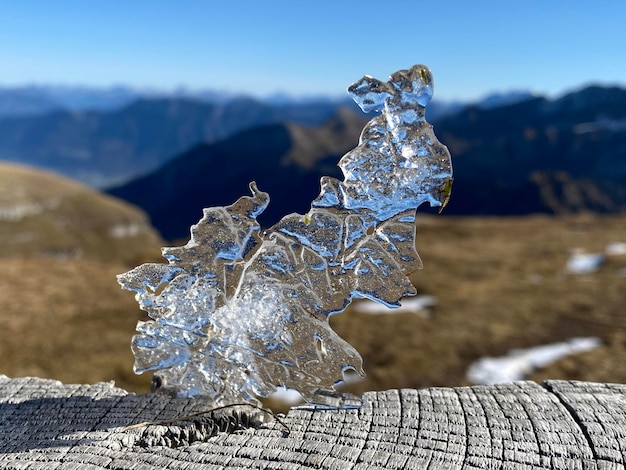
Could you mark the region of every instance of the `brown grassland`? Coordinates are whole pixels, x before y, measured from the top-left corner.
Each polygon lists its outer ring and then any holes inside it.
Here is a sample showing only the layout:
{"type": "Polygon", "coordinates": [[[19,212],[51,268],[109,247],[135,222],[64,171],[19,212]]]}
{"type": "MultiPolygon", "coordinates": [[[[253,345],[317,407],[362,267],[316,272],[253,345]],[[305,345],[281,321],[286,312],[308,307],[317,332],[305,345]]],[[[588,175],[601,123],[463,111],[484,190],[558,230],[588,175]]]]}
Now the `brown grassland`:
{"type": "Polygon", "coordinates": [[[430,319],[411,314],[367,316],[350,313],[337,317],[331,322],[338,333],[362,352],[368,379],[352,387],[354,391],[395,387],[455,386],[468,384],[465,375],[468,365],[482,356],[500,356],[515,348],[525,348],[582,336],[600,336],[603,346],[591,352],[569,357],[528,377],[539,381],[549,378],[557,378],[626,383],[626,319],[623,314],[626,303],[626,277],[620,277],[619,271],[626,266],[626,256],[610,257],[598,272],[586,275],[567,274],[564,269],[572,248],[581,248],[590,252],[602,252],[608,243],[626,240],[626,218],[587,216],[556,218],[544,216],[530,216],[515,218],[418,218],[417,247],[425,267],[413,275],[412,280],[419,293],[436,296],[438,302],[430,319]]]}
{"type": "MultiPolygon", "coordinates": [[[[626,383],[626,278],[618,274],[626,265],[626,255],[610,256],[598,272],[584,275],[567,274],[564,269],[571,249],[580,248],[590,252],[602,252],[609,242],[626,242],[626,216],[593,216],[552,217],[538,215],[513,218],[460,218],[441,216],[418,216],[416,244],[425,268],[410,276],[420,294],[433,295],[438,300],[429,318],[414,314],[370,315],[349,310],[330,319],[334,329],[363,355],[367,379],[348,387],[355,392],[403,387],[454,386],[467,384],[465,373],[470,363],[483,356],[503,355],[513,348],[523,348],[583,336],[599,336],[604,344],[599,349],[566,358],[528,377],[533,380],[561,378],[626,383]]],[[[129,345],[136,321],[146,316],[138,309],[131,292],[120,290],[114,276],[133,267],[134,261],[111,255],[106,262],[101,255],[70,260],[3,253],[0,259],[0,321],[0,373],[13,377],[30,375],[58,379],[67,383],[89,383],[114,380],[118,386],[137,392],[146,391],[151,377],[132,374],[133,359],[129,345]]],[[[150,243],[142,247],[155,255],[153,261],[160,261],[158,248],[150,243]]],[[[131,258],[147,260],[144,252],[131,258]]]]}

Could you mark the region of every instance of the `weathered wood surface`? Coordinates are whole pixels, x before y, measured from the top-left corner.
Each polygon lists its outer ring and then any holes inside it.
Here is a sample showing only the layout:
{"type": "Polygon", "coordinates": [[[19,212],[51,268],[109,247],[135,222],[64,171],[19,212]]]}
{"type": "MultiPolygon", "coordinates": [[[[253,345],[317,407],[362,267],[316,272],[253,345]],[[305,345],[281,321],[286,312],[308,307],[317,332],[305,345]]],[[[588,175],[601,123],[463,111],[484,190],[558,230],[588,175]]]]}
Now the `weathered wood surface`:
{"type": "Polygon", "coordinates": [[[525,382],[492,386],[395,390],[365,393],[363,408],[350,410],[293,409],[283,420],[291,430],[289,434],[274,420],[233,432],[220,432],[215,426],[233,420],[225,409],[219,417],[205,417],[170,425],[155,425],[133,430],[122,429],[136,422],[180,416],[207,407],[200,401],[171,399],[161,395],[134,395],[105,383],[90,385],[64,385],[56,381],[32,378],[12,379],[0,376],[0,468],[127,469],[161,468],[174,469],[244,469],[260,468],[283,469],[316,468],[328,469],[481,468],[525,468],[596,469],[624,468],[626,460],[626,385],[557,381],[550,381],[541,385],[525,382]]]}

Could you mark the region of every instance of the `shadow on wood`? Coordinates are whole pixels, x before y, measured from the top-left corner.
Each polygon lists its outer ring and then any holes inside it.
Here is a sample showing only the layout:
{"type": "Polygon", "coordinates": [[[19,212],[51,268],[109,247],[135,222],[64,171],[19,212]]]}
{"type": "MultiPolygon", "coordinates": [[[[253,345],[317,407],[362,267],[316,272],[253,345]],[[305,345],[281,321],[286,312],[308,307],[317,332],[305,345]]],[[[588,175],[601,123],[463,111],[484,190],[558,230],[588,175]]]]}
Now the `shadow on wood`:
{"type": "Polygon", "coordinates": [[[560,381],[549,381],[541,385],[531,382],[456,388],[405,389],[365,393],[363,408],[350,410],[324,410],[307,407],[293,409],[283,420],[290,429],[288,436],[280,424],[254,411],[230,411],[169,425],[154,425],[128,431],[123,428],[138,422],[173,418],[210,408],[203,400],[174,399],[158,394],[134,395],[106,383],[91,385],[64,385],[57,381],[32,378],[10,379],[0,375],[0,467],[5,468],[65,468],[105,469],[137,468],[234,469],[266,468],[287,469],[310,468],[334,469],[475,468],[623,468],[626,461],[626,385],[560,381]]]}

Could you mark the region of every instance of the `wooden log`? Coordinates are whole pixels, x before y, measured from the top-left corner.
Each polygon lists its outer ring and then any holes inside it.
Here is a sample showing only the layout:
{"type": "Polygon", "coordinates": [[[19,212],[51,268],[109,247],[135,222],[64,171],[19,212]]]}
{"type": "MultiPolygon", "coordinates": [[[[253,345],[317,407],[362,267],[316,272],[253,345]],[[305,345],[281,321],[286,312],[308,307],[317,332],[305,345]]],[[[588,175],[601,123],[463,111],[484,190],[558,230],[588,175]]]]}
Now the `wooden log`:
{"type": "Polygon", "coordinates": [[[293,409],[282,419],[289,429],[289,433],[275,420],[253,409],[223,410],[214,414],[166,425],[152,425],[130,430],[123,428],[138,422],[179,417],[208,407],[207,403],[200,400],[170,398],[162,394],[134,395],[105,382],[92,385],[64,385],[57,381],[34,378],[10,379],[0,375],[0,468],[39,469],[252,469],[256,468],[283,469],[317,468],[321,469],[494,468],[623,469],[626,461],[626,385],[548,380],[542,385],[527,381],[491,386],[394,390],[364,393],[364,405],[360,409],[333,410],[304,407],[293,409]]]}

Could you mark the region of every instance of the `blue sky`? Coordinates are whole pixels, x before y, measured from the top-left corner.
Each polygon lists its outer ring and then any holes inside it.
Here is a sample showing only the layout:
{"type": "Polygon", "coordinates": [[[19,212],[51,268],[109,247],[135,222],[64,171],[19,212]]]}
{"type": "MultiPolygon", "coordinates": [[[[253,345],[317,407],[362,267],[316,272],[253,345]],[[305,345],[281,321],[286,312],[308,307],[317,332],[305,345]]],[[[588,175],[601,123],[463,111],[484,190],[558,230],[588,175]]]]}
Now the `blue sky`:
{"type": "Polygon", "coordinates": [[[433,70],[438,98],[472,100],[494,91],[525,89],[553,96],[589,83],[626,84],[626,0],[585,2],[554,0],[516,2],[494,1],[329,1],[299,2],[295,1],[105,0],[76,1],[58,0],[15,0],[0,3],[0,87],[24,84],[78,84],[104,86],[115,84],[170,89],[180,86],[247,92],[261,96],[281,92],[298,95],[343,94],[348,85],[366,73],[384,79],[393,71],[423,62],[433,70]]]}

